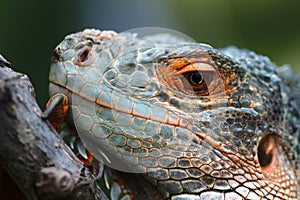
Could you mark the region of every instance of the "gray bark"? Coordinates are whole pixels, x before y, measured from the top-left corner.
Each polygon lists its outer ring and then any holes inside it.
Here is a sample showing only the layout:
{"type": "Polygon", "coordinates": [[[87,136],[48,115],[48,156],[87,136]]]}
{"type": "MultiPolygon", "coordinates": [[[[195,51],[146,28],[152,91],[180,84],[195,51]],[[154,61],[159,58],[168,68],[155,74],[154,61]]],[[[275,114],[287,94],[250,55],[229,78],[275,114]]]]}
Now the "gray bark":
{"type": "Polygon", "coordinates": [[[10,175],[17,184],[27,199],[107,199],[98,186],[94,176],[91,173],[64,143],[50,124],[41,118],[41,111],[36,101],[33,87],[26,75],[15,72],[10,69],[10,64],[0,54],[0,164],[10,175]]]}

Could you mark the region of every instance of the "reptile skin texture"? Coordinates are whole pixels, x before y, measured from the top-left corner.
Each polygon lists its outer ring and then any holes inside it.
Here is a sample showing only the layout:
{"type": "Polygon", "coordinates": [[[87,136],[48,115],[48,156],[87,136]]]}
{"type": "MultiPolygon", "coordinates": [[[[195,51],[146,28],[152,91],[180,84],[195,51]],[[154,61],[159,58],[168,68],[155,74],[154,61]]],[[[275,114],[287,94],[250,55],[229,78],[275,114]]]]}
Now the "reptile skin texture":
{"type": "Polygon", "coordinates": [[[50,74],[50,94],[64,93],[68,98],[70,107],[66,121],[76,129],[83,143],[93,156],[107,166],[105,170],[107,174],[122,174],[110,190],[126,193],[118,199],[170,199],[174,200],[219,199],[300,199],[300,78],[286,66],[278,68],[265,56],[258,55],[253,52],[232,47],[217,49],[205,44],[190,42],[175,36],[158,35],[139,37],[133,33],[118,33],[88,29],[68,36],[55,48],[50,74]]]}

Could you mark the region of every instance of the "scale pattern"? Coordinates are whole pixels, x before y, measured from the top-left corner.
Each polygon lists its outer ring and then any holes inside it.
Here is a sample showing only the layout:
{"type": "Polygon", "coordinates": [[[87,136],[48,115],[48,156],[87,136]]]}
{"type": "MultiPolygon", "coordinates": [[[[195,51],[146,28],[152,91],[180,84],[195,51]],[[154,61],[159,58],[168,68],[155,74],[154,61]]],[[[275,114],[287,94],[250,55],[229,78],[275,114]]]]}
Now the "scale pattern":
{"type": "MultiPolygon", "coordinates": [[[[137,177],[136,173],[143,173],[141,177],[151,184],[152,196],[146,196],[132,191],[131,199],[171,199],[175,200],[192,199],[298,199],[300,195],[300,146],[300,79],[286,66],[278,68],[267,58],[250,51],[231,47],[217,50],[206,44],[189,42],[175,36],[162,37],[158,35],[139,38],[136,34],[88,29],[81,32],[69,35],[55,49],[50,74],[50,94],[63,93],[69,97],[70,109],[66,120],[75,127],[83,142],[96,158],[118,171],[126,171],[126,178],[137,177]]],[[[129,183],[125,181],[126,189],[132,189],[129,183]]]]}

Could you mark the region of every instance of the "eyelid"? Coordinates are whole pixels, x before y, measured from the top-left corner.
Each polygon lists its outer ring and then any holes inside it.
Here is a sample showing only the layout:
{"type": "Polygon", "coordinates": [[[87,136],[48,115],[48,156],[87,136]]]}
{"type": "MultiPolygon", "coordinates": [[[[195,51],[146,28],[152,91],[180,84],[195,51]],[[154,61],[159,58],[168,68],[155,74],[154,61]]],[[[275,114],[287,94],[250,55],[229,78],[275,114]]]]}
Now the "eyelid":
{"type": "Polygon", "coordinates": [[[176,74],[183,74],[188,72],[197,71],[206,72],[213,71],[211,72],[216,72],[216,69],[212,66],[210,64],[204,63],[193,63],[191,64],[190,64],[184,67],[180,70],[177,71],[176,74]]]}

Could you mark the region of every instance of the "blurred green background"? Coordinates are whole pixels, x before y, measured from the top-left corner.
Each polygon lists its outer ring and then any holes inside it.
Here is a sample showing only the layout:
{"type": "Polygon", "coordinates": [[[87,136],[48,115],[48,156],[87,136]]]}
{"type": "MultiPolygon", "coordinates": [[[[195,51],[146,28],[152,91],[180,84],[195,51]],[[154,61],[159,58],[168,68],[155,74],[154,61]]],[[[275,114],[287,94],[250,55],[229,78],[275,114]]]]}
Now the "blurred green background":
{"type": "Polygon", "coordinates": [[[9,0],[0,0],[0,53],[11,62],[14,69],[27,74],[30,78],[35,88],[39,104],[43,109],[48,97],[48,75],[51,56],[54,48],[67,34],[91,27],[102,29],[112,29],[118,31],[123,31],[133,28],[153,26],[172,29],[183,33],[200,42],[207,43],[219,48],[229,45],[235,45],[242,48],[246,48],[268,56],[278,65],[289,64],[300,73],[300,55],[300,1],[282,1],[278,0],[268,1],[254,0],[250,1],[228,0],[212,0],[208,1],[194,0],[154,0],[150,1],[144,0],[113,0],[109,1],[95,0],[55,0],[47,1],[29,0],[25,1],[9,0]]]}

